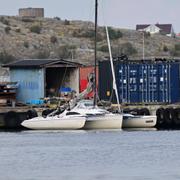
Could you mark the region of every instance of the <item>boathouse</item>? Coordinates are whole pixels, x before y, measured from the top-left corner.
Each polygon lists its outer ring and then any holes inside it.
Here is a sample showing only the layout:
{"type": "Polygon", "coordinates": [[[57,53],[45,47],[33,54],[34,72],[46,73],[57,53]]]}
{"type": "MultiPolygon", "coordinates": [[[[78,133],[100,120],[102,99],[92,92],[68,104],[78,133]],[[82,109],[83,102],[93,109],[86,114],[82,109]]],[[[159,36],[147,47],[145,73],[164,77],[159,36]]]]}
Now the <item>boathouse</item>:
{"type": "Polygon", "coordinates": [[[51,96],[57,96],[59,92],[60,88],[68,87],[77,92],[79,92],[79,69],[82,65],[78,63],[73,62],[61,59],[26,59],[22,60],[18,61],[3,66],[9,68],[10,72],[10,81],[17,82],[18,82],[17,99],[17,101],[21,102],[26,103],[31,100],[34,100],[43,98],[51,96]]]}

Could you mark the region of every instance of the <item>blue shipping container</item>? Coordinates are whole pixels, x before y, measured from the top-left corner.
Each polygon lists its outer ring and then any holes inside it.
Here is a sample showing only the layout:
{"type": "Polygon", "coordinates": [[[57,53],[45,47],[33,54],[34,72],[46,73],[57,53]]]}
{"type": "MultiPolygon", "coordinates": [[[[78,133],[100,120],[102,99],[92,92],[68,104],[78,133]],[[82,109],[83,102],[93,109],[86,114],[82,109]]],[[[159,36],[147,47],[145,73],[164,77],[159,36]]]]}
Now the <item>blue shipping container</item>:
{"type": "MultiPolygon", "coordinates": [[[[123,61],[116,61],[114,62],[116,77],[117,85],[120,101],[120,102],[125,103],[173,103],[180,102],[180,62],[174,62],[170,61],[164,62],[165,61],[143,63],[139,62],[123,61]]],[[[109,97],[106,96],[106,93],[102,93],[110,87],[112,87],[112,83],[110,86],[106,82],[106,86],[103,84],[104,82],[99,81],[99,85],[100,99],[105,99],[106,101],[109,97]]],[[[104,74],[105,69],[109,68],[109,61],[104,61],[99,63],[99,70],[100,76],[104,74]]],[[[111,82],[113,77],[106,77],[106,81],[111,82]]],[[[101,76],[99,80],[104,79],[101,76]]]]}

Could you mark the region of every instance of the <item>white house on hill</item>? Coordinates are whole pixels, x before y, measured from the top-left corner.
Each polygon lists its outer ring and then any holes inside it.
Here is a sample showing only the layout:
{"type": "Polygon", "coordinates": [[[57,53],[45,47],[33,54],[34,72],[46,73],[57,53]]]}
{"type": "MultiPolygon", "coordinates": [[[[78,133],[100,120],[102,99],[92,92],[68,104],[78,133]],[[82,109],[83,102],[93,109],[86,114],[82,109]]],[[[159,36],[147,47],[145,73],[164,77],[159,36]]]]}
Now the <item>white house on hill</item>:
{"type": "Polygon", "coordinates": [[[149,32],[151,34],[155,34],[157,33],[172,37],[176,36],[175,35],[172,24],[139,24],[137,25],[136,26],[136,30],[138,31],[142,31],[149,32]]]}

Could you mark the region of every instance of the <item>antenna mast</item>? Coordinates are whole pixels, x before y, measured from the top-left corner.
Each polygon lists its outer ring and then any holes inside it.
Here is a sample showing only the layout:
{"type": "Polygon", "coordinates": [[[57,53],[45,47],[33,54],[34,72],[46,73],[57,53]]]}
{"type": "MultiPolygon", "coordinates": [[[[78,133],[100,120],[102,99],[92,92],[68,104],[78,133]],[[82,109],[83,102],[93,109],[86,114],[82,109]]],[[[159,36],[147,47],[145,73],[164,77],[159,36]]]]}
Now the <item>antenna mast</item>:
{"type": "Polygon", "coordinates": [[[95,82],[94,85],[94,107],[97,103],[97,87],[96,83],[97,85],[97,79],[96,81],[97,77],[96,69],[97,63],[97,28],[98,14],[98,0],[95,0],[95,40],[94,49],[95,47],[94,52],[94,59],[95,57],[94,68],[95,77],[94,82],[95,82]]]}

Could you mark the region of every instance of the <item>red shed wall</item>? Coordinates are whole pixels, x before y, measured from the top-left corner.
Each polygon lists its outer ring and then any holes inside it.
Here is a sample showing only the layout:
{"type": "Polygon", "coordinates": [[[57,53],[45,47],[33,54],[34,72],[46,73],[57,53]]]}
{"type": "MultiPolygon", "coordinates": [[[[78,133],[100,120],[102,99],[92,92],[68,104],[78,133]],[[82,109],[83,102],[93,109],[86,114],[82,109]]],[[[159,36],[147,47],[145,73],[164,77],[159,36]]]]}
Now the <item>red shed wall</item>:
{"type": "MultiPolygon", "coordinates": [[[[86,67],[81,67],[80,69],[80,73],[79,71],[80,77],[79,75],[80,79],[80,84],[79,82],[80,88],[79,86],[80,92],[81,92],[86,89],[88,82],[88,78],[87,78],[89,74],[94,72],[94,68],[93,66],[90,66],[86,67]]],[[[98,66],[96,69],[97,76],[96,78],[97,82],[96,80],[97,84],[97,88],[98,86],[98,66]]],[[[87,98],[92,98],[93,96],[93,92],[92,92],[88,94],[87,98]]]]}

